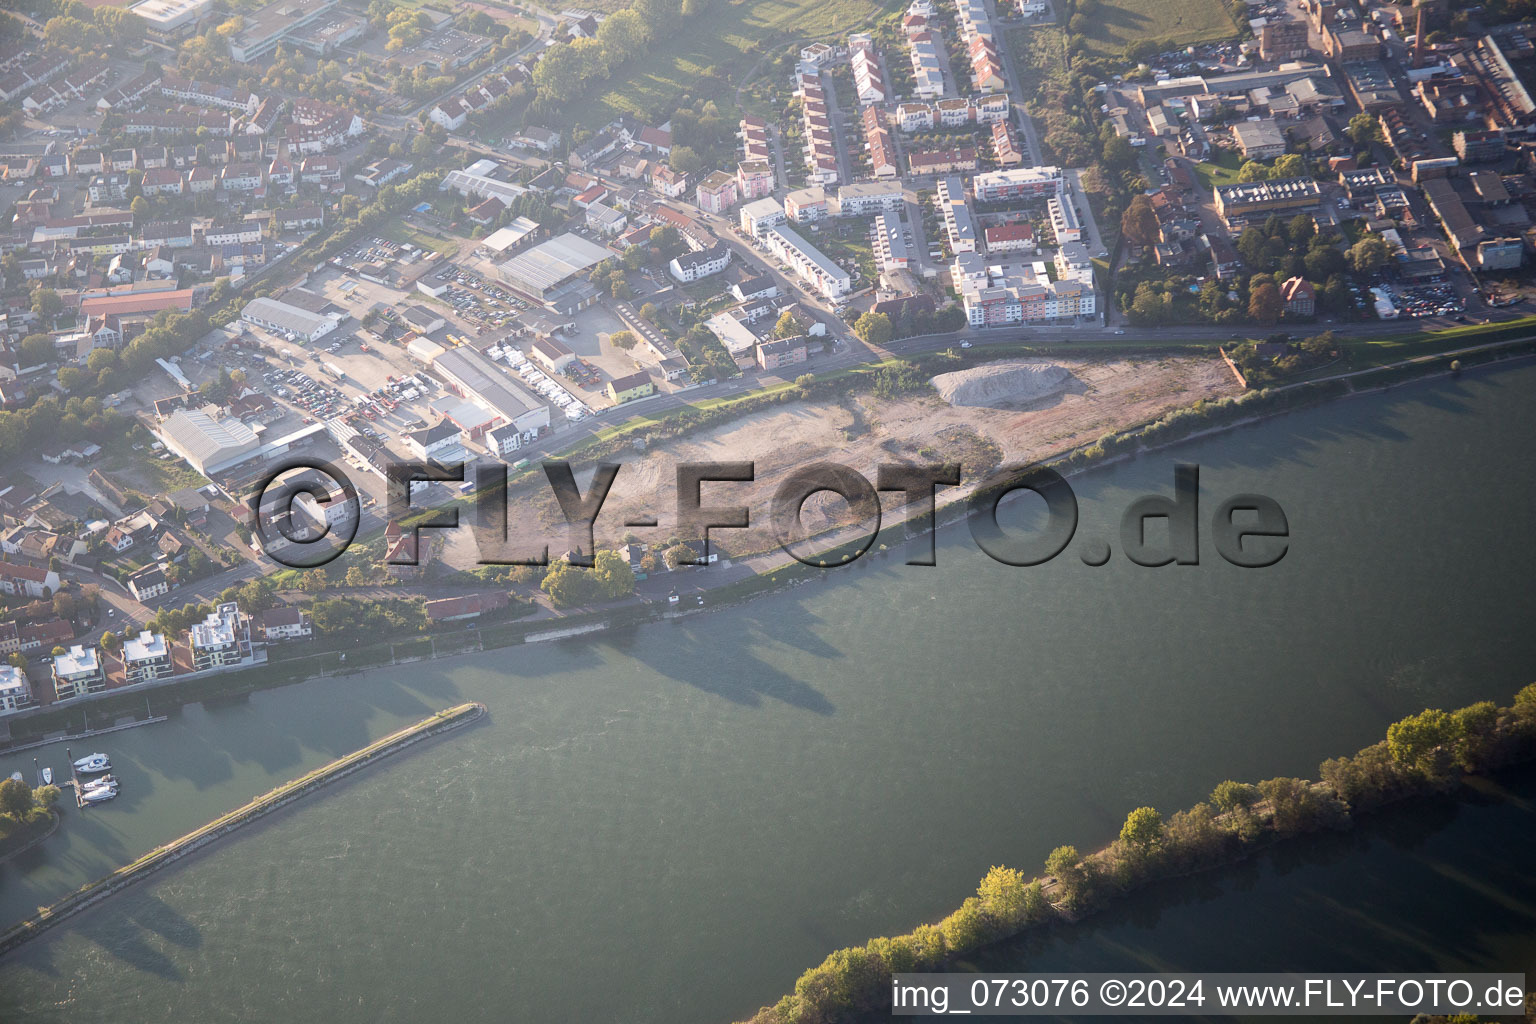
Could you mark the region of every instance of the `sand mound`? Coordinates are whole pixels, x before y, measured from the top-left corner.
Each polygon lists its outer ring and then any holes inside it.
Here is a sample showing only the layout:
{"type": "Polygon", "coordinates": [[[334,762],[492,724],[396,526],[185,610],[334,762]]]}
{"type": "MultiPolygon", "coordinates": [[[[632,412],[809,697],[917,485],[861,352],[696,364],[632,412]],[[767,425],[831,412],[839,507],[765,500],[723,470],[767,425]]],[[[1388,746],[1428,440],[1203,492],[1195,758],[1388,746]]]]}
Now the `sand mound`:
{"type": "Polygon", "coordinates": [[[1000,362],[935,376],[931,381],[945,401],[954,406],[997,406],[1022,404],[1052,395],[1064,388],[1072,375],[1062,367],[1048,363],[1028,362],[1000,362]]]}

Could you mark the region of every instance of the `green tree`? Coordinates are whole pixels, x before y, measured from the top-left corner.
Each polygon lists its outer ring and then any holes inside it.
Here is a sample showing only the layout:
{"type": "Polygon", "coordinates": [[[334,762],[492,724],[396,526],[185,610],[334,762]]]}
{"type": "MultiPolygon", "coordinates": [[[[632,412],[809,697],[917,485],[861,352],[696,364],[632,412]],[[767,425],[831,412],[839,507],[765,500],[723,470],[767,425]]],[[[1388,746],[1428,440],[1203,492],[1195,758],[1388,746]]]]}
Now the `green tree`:
{"type": "Polygon", "coordinates": [[[56,806],[61,797],[61,791],[59,786],[54,784],[48,784],[39,787],[32,792],[32,796],[36,805],[45,809],[50,809],[56,806]]]}
{"type": "Polygon", "coordinates": [[[628,351],[632,350],[637,344],[637,340],[633,333],[627,330],[616,332],[609,337],[610,343],[621,350],[628,351]]]}
{"type": "Polygon", "coordinates": [[[53,340],[48,334],[34,334],[24,337],[20,344],[20,352],[24,366],[36,366],[45,364],[51,361],[55,352],[53,340]]]}
{"type": "Polygon", "coordinates": [[[892,325],[889,317],[886,313],[866,312],[859,317],[853,328],[855,334],[862,340],[871,345],[883,345],[890,342],[893,332],[892,325]]]}
{"type": "Polygon", "coordinates": [[[32,311],[45,320],[49,321],[58,316],[62,309],[62,300],[53,288],[39,287],[32,294],[32,311]]]}
{"type": "Polygon", "coordinates": [[[1260,162],[1253,160],[1248,160],[1239,167],[1237,181],[1242,182],[1255,182],[1267,180],[1270,176],[1270,169],[1260,162]]]}
{"type": "Polygon", "coordinates": [[[1351,117],[1348,123],[1347,133],[1355,144],[1362,147],[1380,141],[1382,137],[1380,124],[1375,115],[1363,111],[1351,117]]]}
{"type": "Polygon", "coordinates": [[[0,785],[0,814],[7,814],[19,819],[24,818],[34,805],[31,787],[22,779],[6,778],[0,785]]]}
{"type": "Polygon", "coordinates": [[[802,333],[799,322],[792,311],[786,310],[781,313],[774,327],[773,336],[776,340],[799,337],[802,333]]]}
{"type": "Polygon", "coordinates": [[[558,607],[570,607],[589,603],[599,595],[593,575],[588,571],[573,565],[564,559],[552,561],[540,588],[549,595],[552,602],[558,607]]]}
{"type": "Polygon", "coordinates": [[[1120,831],[1120,840],[1143,857],[1147,856],[1162,838],[1164,830],[1163,820],[1156,810],[1150,807],[1141,807],[1130,812],[1120,831]]]}
{"type": "Polygon", "coordinates": [[[1276,178],[1291,178],[1304,176],[1306,172],[1305,158],[1298,154],[1284,154],[1274,160],[1272,176],[1276,178]]]}
{"type": "Polygon", "coordinates": [[[1350,268],[1358,273],[1366,273],[1374,271],[1386,265],[1392,254],[1391,245],[1381,235],[1372,233],[1364,236],[1347,250],[1346,260],[1350,268]]]}
{"type": "Polygon", "coordinates": [[[1439,709],[1428,709],[1415,715],[1409,716],[1390,726],[1387,735],[1388,749],[1394,761],[1407,767],[1428,771],[1433,769],[1437,753],[1446,750],[1460,738],[1458,724],[1454,717],[1439,709]]]}
{"type": "Polygon", "coordinates": [[[1257,788],[1250,784],[1227,780],[1219,784],[1214,790],[1209,800],[1219,811],[1228,812],[1251,807],[1260,798],[1257,788]]]}
{"type": "Polygon", "coordinates": [[[1006,929],[1011,930],[1028,920],[1032,909],[1030,905],[1030,883],[1019,870],[994,865],[979,883],[977,894],[983,910],[1006,929]]]}
{"type": "Polygon", "coordinates": [[[677,544],[667,549],[663,555],[664,563],[669,570],[674,570],[680,565],[692,564],[698,557],[697,552],[687,544],[677,544]]]}
{"type": "Polygon", "coordinates": [[[591,571],[597,593],[606,600],[616,600],[633,595],[635,587],[635,577],[631,566],[614,551],[599,551],[594,558],[594,565],[591,571]]]}
{"type": "Polygon", "coordinates": [[[100,645],[102,649],[115,654],[119,649],[121,642],[120,638],[112,631],[108,630],[103,633],[100,639],[100,645]]]}
{"type": "Polygon", "coordinates": [[[674,170],[682,174],[694,174],[701,170],[704,162],[695,149],[689,146],[682,145],[673,147],[669,156],[669,166],[674,170]]]}
{"type": "Polygon", "coordinates": [[[1055,848],[1045,861],[1045,870],[1048,875],[1056,877],[1069,891],[1081,884],[1083,877],[1082,859],[1076,847],[1071,845],[1065,845],[1055,848]]]}

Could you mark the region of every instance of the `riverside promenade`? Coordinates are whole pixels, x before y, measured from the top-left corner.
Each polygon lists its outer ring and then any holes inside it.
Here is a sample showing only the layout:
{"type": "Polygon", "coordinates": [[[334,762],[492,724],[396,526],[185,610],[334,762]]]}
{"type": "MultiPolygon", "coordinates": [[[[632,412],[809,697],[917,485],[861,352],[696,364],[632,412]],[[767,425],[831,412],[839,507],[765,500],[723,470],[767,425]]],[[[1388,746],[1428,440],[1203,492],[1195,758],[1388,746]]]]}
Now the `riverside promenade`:
{"type": "Polygon", "coordinates": [[[178,839],[153,850],[129,864],[85,886],[0,933],[0,956],[156,871],[224,837],[240,827],[387,756],[433,736],[477,721],[488,712],[485,706],[477,701],[445,709],[286,783],[178,839]]]}

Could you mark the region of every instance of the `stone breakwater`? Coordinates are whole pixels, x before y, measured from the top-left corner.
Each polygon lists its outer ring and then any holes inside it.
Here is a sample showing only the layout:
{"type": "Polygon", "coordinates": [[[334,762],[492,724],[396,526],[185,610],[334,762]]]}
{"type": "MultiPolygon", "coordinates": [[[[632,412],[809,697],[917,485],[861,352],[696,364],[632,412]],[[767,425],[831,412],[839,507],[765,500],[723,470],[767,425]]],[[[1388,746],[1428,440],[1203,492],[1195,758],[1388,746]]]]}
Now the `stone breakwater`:
{"type": "Polygon", "coordinates": [[[484,704],[473,702],[451,707],[367,745],[264,794],[187,835],[154,850],[106,876],[88,884],[0,934],[0,956],[166,866],[226,836],[242,826],[299,799],[329,783],[366,768],[381,759],[431,737],[477,721],[488,712],[484,704]]]}

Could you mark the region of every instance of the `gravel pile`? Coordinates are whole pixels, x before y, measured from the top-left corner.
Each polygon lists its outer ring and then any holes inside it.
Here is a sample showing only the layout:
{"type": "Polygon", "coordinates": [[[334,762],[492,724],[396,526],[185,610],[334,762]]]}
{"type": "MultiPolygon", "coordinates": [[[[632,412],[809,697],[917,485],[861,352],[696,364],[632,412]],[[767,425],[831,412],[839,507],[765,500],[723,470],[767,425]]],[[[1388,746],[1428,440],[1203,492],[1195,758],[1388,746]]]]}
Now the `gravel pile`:
{"type": "Polygon", "coordinates": [[[1054,364],[1034,362],[999,362],[944,374],[932,378],[931,382],[945,401],[954,406],[1000,407],[1021,405],[1052,395],[1064,388],[1071,376],[1067,370],[1054,364]]]}

